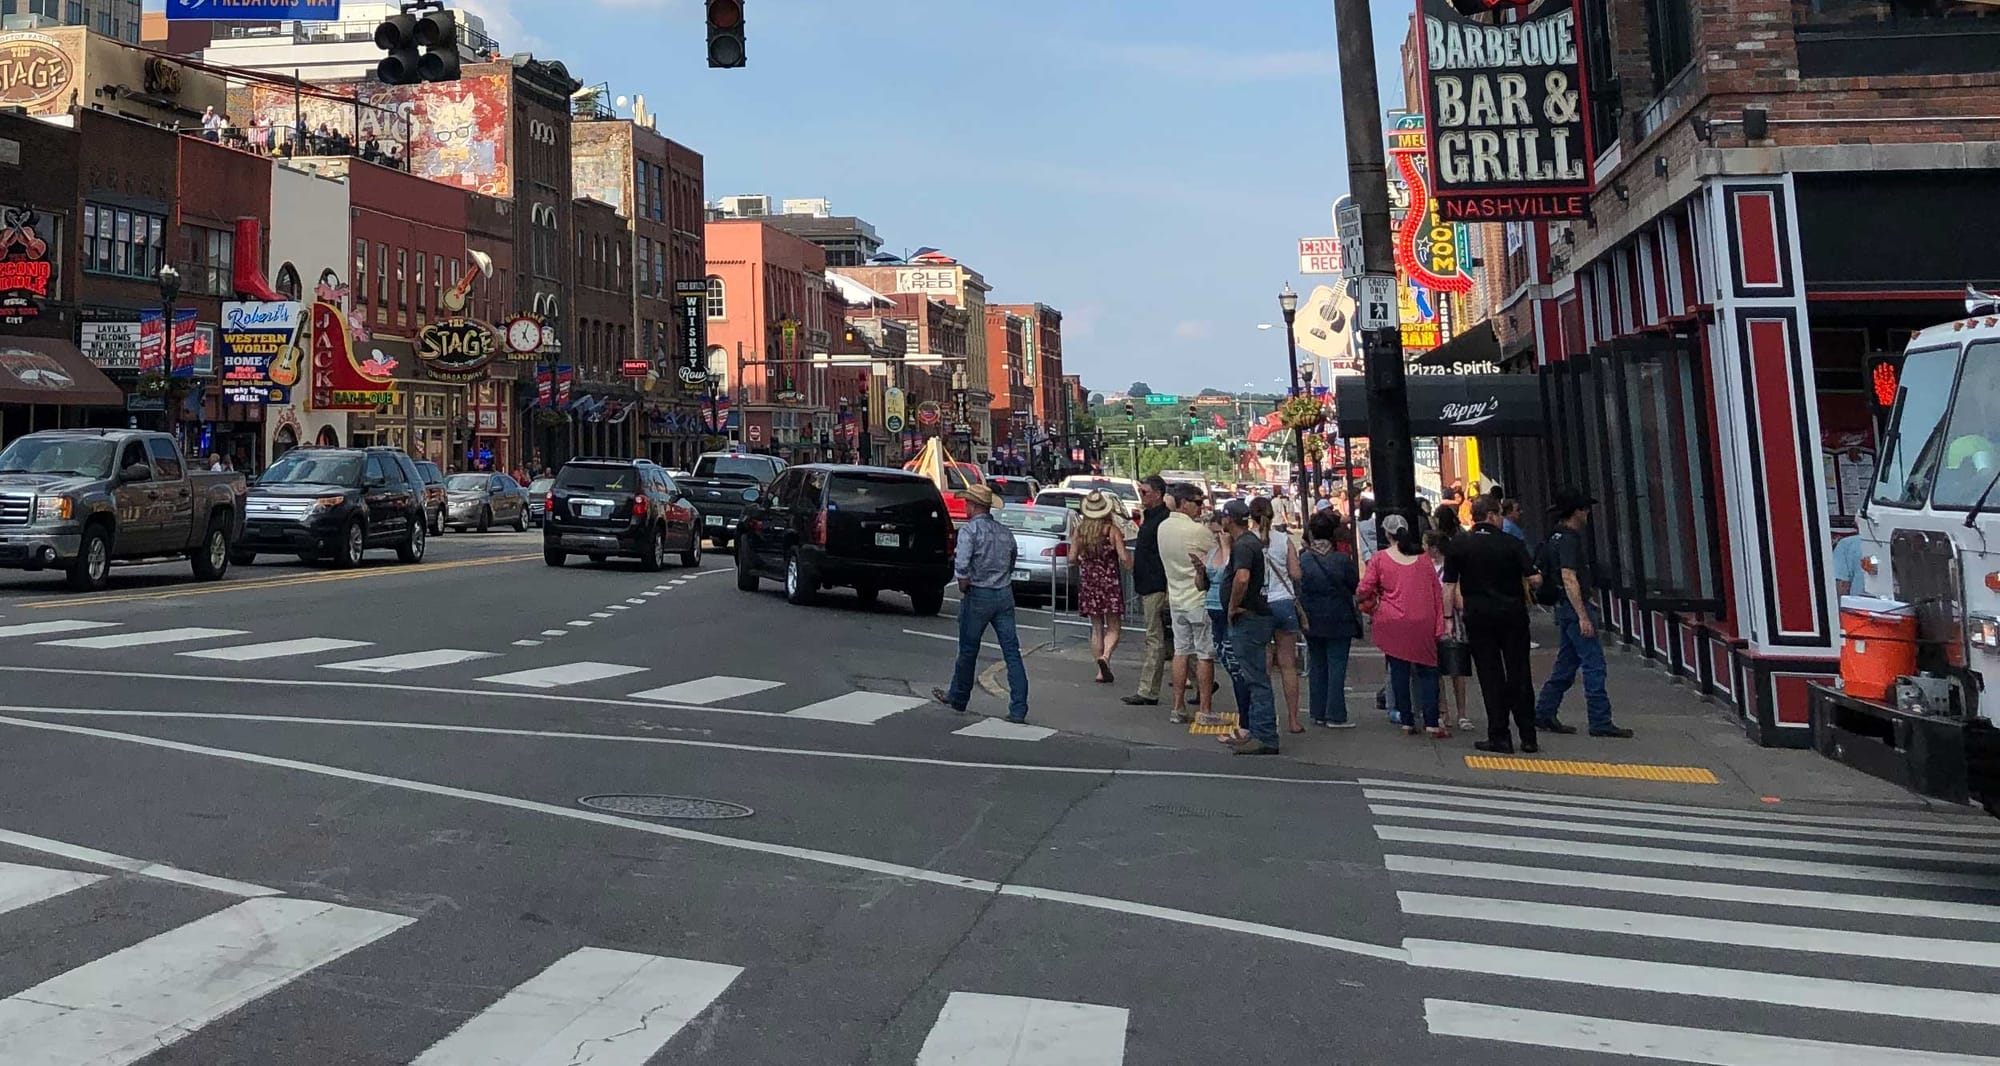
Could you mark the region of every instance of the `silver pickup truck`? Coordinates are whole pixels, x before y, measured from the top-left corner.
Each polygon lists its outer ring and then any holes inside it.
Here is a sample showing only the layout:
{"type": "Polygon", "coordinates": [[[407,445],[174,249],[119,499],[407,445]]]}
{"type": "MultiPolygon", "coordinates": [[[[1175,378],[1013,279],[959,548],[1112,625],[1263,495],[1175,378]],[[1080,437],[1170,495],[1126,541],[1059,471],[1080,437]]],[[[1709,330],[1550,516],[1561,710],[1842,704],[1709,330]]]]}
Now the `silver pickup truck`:
{"type": "Polygon", "coordinates": [[[0,451],[0,569],[66,571],[70,588],[89,592],[105,587],[112,563],[175,557],[189,559],[198,580],[218,580],[227,572],[230,549],[242,529],[247,482],[241,474],[192,471],[170,435],[146,431],[82,429],[43,431],[17,438],[0,451]]]}

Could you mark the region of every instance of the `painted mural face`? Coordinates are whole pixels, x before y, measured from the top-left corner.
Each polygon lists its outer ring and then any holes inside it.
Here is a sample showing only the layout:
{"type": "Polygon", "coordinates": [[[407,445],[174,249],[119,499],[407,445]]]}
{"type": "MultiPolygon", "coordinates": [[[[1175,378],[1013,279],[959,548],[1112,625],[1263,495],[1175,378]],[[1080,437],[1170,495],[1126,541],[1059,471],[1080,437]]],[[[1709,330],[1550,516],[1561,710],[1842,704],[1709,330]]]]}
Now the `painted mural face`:
{"type": "Polygon", "coordinates": [[[329,88],[354,92],[354,100],[297,97],[281,86],[252,87],[250,115],[287,130],[300,123],[311,132],[323,127],[363,142],[373,139],[386,146],[409,143],[408,166],[411,174],[502,198],[513,194],[508,138],[509,73],[469,75],[456,82],[411,86],[387,86],[370,81],[329,88]]]}

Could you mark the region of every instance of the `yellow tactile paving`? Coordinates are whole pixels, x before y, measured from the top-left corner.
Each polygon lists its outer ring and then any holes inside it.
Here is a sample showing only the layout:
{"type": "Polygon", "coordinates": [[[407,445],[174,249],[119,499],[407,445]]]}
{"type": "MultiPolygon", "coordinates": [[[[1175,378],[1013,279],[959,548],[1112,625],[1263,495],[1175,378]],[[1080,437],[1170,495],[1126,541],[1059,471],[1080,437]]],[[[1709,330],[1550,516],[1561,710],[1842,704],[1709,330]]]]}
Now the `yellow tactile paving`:
{"type": "Polygon", "coordinates": [[[1613,778],[1695,784],[1718,784],[1719,780],[1713,772],[1702,767],[1668,766],[1537,759],[1497,756],[1467,755],[1464,761],[1469,768],[1542,774],[1613,778]]]}

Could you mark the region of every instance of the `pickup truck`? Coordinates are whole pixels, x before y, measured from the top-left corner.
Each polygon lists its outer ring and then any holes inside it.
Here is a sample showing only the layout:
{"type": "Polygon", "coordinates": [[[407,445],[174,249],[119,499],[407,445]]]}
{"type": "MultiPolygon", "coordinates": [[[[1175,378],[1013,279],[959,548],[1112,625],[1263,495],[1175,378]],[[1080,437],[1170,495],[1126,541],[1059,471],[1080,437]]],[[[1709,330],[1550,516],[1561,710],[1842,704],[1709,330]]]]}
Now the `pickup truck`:
{"type": "Polygon", "coordinates": [[[130,430],[80,429],[42,431],[19,437],[0,451],[0,568],[33,571],[63,569],[72,590],[95,591],[107,585],[111,563],[170,558],[188,558],[198,580],[218,580],[228,571],[230,549],[243,527],[246,482],[241,474],[192,471],[170,435],[130,430]]]}
{"type": "Polygon", "coordinates": [[[705,534],[717,551],[727,551],[744,514],[785,468],[787,463],[773,456],[732,452],[707,453],[699,457],[690,476],[674,480],[703,516],[705,534]]]}

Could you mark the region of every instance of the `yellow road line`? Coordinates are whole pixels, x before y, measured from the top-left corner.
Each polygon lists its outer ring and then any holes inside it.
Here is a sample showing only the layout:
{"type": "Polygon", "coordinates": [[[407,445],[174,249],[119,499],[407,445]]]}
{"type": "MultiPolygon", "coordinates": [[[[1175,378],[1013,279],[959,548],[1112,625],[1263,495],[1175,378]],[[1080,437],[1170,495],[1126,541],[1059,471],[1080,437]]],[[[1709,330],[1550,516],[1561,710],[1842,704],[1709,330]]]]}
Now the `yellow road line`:
{"type": "Polygon", "coordinates": [[[215,584],[150,591],[35,601],[21,604],[24,609],[73,609],[97,605],[139,601],[165,600],[184,597],[291,587],[313,584],[356,580],[374,577],[401,576],[525,561],[540,558],[540,554],[519,554],[484,559],[461,560],[442,563],[352,570],[259,581],[215,584]]]}
{"type": "Polygon", "coordinates": [[[1536,759],[1496,756],[1468,755],[1464,759],[1468,768],[1558,775],[1613,778],[1695,784],[1719,784],[1719,779],[1712,771],[1699,767],[1649,765],[1536,759]]]}

